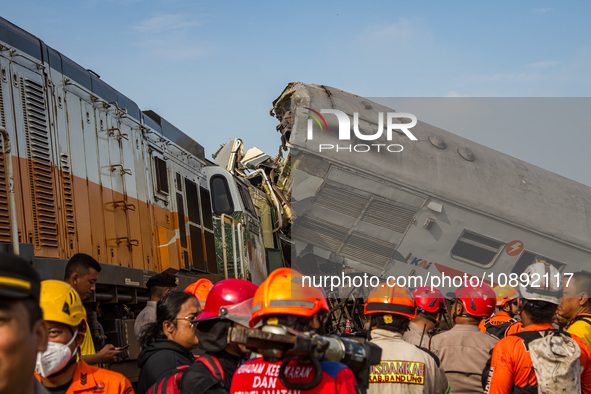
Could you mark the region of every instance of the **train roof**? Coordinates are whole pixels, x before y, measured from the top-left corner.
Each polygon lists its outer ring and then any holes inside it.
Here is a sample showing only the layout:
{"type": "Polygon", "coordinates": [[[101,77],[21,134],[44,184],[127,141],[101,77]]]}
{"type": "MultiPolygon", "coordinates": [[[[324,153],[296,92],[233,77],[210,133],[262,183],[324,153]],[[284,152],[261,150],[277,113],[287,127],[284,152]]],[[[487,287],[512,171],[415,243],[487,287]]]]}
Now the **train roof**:
{"type": "Polygon", "coordinates": [[[179,129],[152,111],[142,112],[136,103],[106,83],[94,72],[84,68],[61,53],[46,45],[43,41],[8,21],[0,17],[0,41],[20,50],[64,75],[107,102],[116,102],[119,108],[125,108],[128,115],[140,123],[148,126],[176,144],[204,161],[205,156],[203,147],[179,129]]]}
{"type": "MultiPolygon", "coordinates": [[[[378,112],[395,111],[365,98],[328,86],[299,83],[290,83],[279,98],[274,101],[274,113],[283,124],[280,128],[285,138],[294,147],[323,157],[356,171],[361,171],[447,201],[452,202],[546,235],[552,236],[587,250],[591,250],[591,188],[572,180],[461,137],[450,132],[420,121],[411,130],[419,141],[411,141],[404,135],[394,134],[392,142],[386,141],[384,136],[378,141],[364,141],[353,138],[350,144],[399,143],[405,147],[402,153],[375,152],[361,153],[336,152],[329,150],[318,153],[319,143],[343,144],[349,141],[339,141],[334,133],[316,132],[312,141],[307,139],[308,108],[317,109],[337,109],[347,113],[351,119],[354,111],[359,113],[360,129],[377,130],[378,112]]],[[[327,115],[325,119],[329,130],[339,130],[336,116],[327,115]]]]}

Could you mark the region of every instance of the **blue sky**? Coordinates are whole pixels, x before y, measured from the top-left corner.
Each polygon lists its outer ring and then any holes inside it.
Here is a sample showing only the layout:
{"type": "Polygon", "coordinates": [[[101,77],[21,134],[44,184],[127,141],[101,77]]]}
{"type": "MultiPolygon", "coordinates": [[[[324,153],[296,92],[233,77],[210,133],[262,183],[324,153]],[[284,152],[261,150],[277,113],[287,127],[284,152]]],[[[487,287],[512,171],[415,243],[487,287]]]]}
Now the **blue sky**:
{"type": "MultiPolygon", "coordinates": [[[[276,121],[268,115],[271,104],[289,82],[298,81],[328,85],[363,96],[439,97],[454,96],[489,97],[591,97],[591,1],[495,1],[417,2],[387,1],[259,2],[170,0],[76,0],[60,1],[4,0],[0,15],[40,38],[47,44],[100,75],[102,79],[138,103],[140,108],[154,110],[204,145],[208,157],[223,143],[234,137],[242,137],[247,147],[257,146],[273,156],[278,152],[279,134],[275,131],[276,121]]],[[[584,144],[576,143],[555,154],[581,158],[576,163],[591,168],[584,144]]],[[[590,185],[591,180],[549,164],[546,168],[590,185]]],[[[506,153],[526,159],[519,150],[506,153]]],[[[580,133],[588,137],[591,125],[580,133]]],[[[523,146],[523,152],[531,151],[532,146],[523,146]]],[[[495,149],[504,150],[502,140],[495,149]]]]}

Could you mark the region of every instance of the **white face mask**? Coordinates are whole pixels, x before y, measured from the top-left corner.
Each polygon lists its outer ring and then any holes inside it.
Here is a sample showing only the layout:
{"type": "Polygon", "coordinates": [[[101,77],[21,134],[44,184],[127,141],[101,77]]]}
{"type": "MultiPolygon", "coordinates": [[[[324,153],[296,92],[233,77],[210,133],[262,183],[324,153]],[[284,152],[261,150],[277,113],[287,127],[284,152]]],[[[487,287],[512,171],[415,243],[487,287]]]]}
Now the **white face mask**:
{"type": "Polygon", "coordinates": [[[76,352],[72,353],[70,346],[77,337],[78,330],[77,328],[68,344],[64,344],[53,342],[48,342],[47,350],[43,352],[38,352],[36,366],[36,372],[44,378],[49,376],[65,367],[76,354],[76,352]]]}

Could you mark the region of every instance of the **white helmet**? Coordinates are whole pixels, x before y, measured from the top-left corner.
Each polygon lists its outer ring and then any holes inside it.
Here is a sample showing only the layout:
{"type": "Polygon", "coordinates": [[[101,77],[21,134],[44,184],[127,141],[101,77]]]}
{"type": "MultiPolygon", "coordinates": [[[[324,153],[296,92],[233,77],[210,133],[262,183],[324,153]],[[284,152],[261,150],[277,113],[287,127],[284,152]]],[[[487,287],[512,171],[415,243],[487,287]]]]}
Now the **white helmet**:
{"type": "Polygon", "coordinates": [[[528,266],[524,272],[529,276],[529,282],[524,287],[524,283],[520,281],[519,286],[522,298],[533,301],[545,301],[556,305],[560,304],[563,292],[561,275],[555,266],[549,263],[542,257],[536,255],[534,263],[528,266]]]}

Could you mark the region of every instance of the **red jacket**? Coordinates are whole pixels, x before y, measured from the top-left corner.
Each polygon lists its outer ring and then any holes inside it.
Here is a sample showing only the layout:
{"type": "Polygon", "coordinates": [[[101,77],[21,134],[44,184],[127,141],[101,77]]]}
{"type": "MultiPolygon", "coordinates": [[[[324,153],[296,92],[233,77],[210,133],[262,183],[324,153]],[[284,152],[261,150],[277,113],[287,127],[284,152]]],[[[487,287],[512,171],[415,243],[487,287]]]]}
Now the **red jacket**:
{"type": "MultiPolygon", "coordinates": [[[[282,362],[266,362],[261,357],[247,362],[237,369],[232,380],[231,393],[246,394],[255,394],[288,392],[286,387],[279,381],[279,369],[282,362]]],[[[342,363],[330,361],[320,362],[322,370],[322,377],[319,384],[310,390],[302,391],[302,393],[335,394],[357,394],[356,380],[351,370],[342,363]]],[[[285,370],[285,378],[292,383],[304,383],[311,382],[314,377],[314,367],[310,364],[305,364],[291,361],[285,370]]]]}
{"type": "MultiPolygon", "coordinates": [[[[504,394],[511,393],[514,385],[522,389],[528,385],[535,387],[537,386],[536,376],[529,353],[522,343],[523,339],[518,336],[511,335],[502,339],[495,345],[492,356],[491,367],[488,378],[488,394],[504,394]]],[[[591,394],[591,352],[588,346],[578,337],[572,336],[581,349],[580,361],[583,371],[581,375],[581,382],[582,392],[586,394],[591,394]]],[[[522,331],[538,331],[554,329],[552,324],[547,323],[545,324],[535,324],[524,327],[522,331]]]]}

